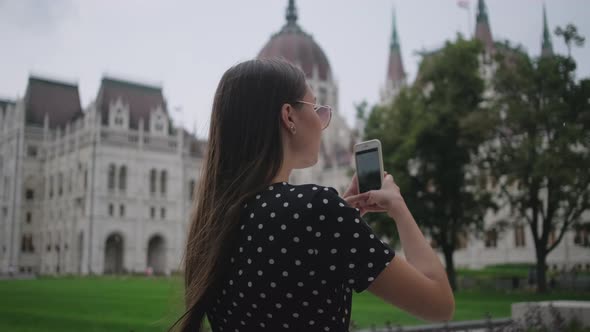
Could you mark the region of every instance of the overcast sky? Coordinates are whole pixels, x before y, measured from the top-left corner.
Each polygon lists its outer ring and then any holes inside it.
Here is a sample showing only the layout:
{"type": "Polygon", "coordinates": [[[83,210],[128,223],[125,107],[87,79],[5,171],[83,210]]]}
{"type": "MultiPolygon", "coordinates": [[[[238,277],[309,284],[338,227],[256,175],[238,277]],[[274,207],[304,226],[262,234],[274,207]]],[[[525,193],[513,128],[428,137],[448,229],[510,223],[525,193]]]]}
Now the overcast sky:
{"type": "MultiPolygon", "coordinates": [[[[104,74],[162,86],[174,121],[192,131],[194,123],[199,137],[207,136],[213,93],[223,72],[232,65],[254,57],[269,39],[284,23],[287,0],[240,0],[188,1],[100,0],[93,1],[45,0],[0,0],[0,38],[2,45],[0,56],[0,97],[13,99],[22,96],[30,73],[79,83],[83,108],[96,97],[101,78],[104,74]]],[[[460,32],[472,34],[477,0],[471,0],[471,17],[452,0],[298,0],[299,23],[319,44],[327,55],[339,86],[340,111],[351,125],[354,120],[354,104],[365,99],[371,103],[378,101],[379,91],[384,82],[391,29],[392,7],[396,7],[403,60],[410,79],[415,77],[419,58],[414,53],[419,50],[437,48],[460,32]]],[[[493,38],[521,44],[533,55],[539,55],[542,29],[542,0],[487,0],[493,38]]],[[[574,23],[581,34],[590,40],[590,0],[546,0],[548,19],[552,32],[557,25],[574,23]]],[[[578,77],[590,77],[590,44],[571,52],[578,64],[578,77]]],[[[553,36],[555,52],[566,54],[565,44],[553,36]]]]}

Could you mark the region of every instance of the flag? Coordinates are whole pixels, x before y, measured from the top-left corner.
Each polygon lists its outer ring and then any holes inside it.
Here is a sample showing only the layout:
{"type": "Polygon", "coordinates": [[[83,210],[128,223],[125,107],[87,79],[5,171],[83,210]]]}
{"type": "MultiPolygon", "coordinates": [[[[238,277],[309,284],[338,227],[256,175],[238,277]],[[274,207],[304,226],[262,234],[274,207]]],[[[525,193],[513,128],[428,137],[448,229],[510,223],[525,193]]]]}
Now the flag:
{"type": "Polygon", "coordinates": [[[467,0],[458,0],[457,5],[458,3],[458,6],[464,9],[468,9],[469,7],[469,1],[467,0]]]}

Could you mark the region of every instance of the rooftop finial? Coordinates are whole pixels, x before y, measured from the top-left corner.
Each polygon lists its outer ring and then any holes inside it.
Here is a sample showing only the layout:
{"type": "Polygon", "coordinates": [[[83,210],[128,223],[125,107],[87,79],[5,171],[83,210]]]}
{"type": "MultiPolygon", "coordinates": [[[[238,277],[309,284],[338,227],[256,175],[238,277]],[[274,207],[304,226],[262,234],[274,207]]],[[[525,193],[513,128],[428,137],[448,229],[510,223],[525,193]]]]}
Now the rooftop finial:
{"type": "Polygon", "coordinates": [[[295,0],[289,0],[288,7],[286,13],[286,19],[288,24],[296,24],[297,19],[298,19],[296,6],[295,5],[295,0]]]}
{"type": "Polygon", "coordinates": [[[477,18],[477,22],[483,22],[487,23],[488,21],[487,9],[484,0],[479,0],[478,3],[477,18]]]}
{"type": "Polygon", "coordinates": [[[551,35],[549,31],[545,4],[543,4],[543,28],[542,49],[542,55],[545,56],[552,55],[553,53],[553,48],[552,44],[551,35]]]}
{"type": "Polygon", "coordinates": [[[392,34],[390,48],[393,49],[399,49],[400,45],[399,44],[397,29],[396,24],[396,20],[395,7],[393,8],[392,25],[392,34]]]}

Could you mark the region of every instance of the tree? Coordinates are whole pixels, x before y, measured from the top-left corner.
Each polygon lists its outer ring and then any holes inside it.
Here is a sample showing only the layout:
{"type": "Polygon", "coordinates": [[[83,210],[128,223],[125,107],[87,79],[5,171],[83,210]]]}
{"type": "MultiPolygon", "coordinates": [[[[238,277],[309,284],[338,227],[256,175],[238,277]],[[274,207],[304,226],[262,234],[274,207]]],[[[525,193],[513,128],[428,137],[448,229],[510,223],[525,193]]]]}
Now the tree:
{"type": "Polygon", "coordinates": [[[571,46],[572,40],[575,45],[579,47],[583,46],[585,39],[586,38],[578,34],[576,26],[572,24],[568,24],[564,30],[558,26],[555,31],[556,36],[562,36],[566,45],[568,49],[568,57],[571,57],[571,46]]]}
{"type": "Polygon", "coordinates": [[[546,259],[548,254],[558,246],[569,228],[583,222],[584,212],[590,208],[590,111],[590,80],[575,81],[576,64],[571,57],[554,56],[532,59],[523,51],[518,48],[507,48],[497,56],[498,69],[493,79],[494,95],[490,112],[494,118],[494,134],[496,138],[487,146],[485,160],[490,174],[498,179],[498,196],[508,201],[512,211],[511,222],[526,221],[530,227],[534,240],[537,262],[536,268],[538,292],[546,292],[546,259]]]}
{"type": "Polygon", "coordinates": [[[441,50],[429,55],[422,61],[417,82],[411,87],[401,91],[393,105],[374,108],[369,117],[366,129],[367,138],[380,138],[383,148],[384,166],[394,177],[401,190],[405,200],[420,226],[425,228],[444,255],[447,273],[452,288],[457,289],[453,256],[455,250],[459,247],[461,238],[481,227],[484,214],[490,203],[488,194],[477,187],[477,172],[472,161],[480,143],[486,138],[479,134],[487,132],[478,128],[479,124],[472,121],[476,114],[483,112],[480,106],[485,83],[479,76],[481,48],[480,42],[463,40],[460,36],[456,42],[446,44],[441,50]]]}

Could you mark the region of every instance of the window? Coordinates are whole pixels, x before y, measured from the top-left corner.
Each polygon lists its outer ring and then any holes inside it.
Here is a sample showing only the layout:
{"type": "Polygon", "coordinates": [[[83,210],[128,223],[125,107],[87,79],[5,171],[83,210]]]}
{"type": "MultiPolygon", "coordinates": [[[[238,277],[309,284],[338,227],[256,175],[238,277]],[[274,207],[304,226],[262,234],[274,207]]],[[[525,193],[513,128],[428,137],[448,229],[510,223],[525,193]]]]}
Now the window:
{"type": "Polygon", "coordinates": [[[53,179],[54,180],[53,176],[50,176],[49,181],[49,197],[52,198],[53,196],[53,187],[54,183],[53,179]]]}
{"type": "Polygon", "coordinates": [[[526,245],[525,240],[525,235],[524,226],[520,225],[517,225],[515,228],[514,232],[515,238],[515,246],[518,247],[523,247],[526,245]]]}
{"type": "Polygon", "coordinates": [[[167,174],[166,170],[162,170],[161,172],[160,185],[161,193],[164,194],[166,193],[167,178],[167,174]]]}
{"type": "Polygon", "coordinates": [[[116,118],[115,116],[115,124],[118,125],[123,125],[123,120],[122,118],[117,116],[116,118]]]}
{"type": "Polygon", "coordinates": [[[157,122],[155,126],[156,131],[162,131],[163,129],[163,124],[161,122],[157,122]]]}
{"type": "Polygon", "coordinates": [[[124,165],[120,167],[119,176],[119,189],[123,191],[126,190],[126,170],[128,169],[124,165]]]}
{"type": "Polygon", "coordinates": [[[120,207],[120,216],[123,217],[124,217],[125,213],[125,208],[123,204],[121,204],[120,207]]]}
{"type": "Polygon", "coordinates": [[[31,189],[26,189],[26,193],[25,196],[27,200],[32,200],[34,197],[34,191],[31,189]]]}
{"type": "Polygon", "coordinates": [[[165,213],[166,211],[164,207],[161,207],[161,219],[165,219],[165,213]]]}
{"type": "Polygon", "coordinates": [[[32,214],[31,212],[27,212],[26,215],[26,223],[29,224],[31,223],[32,218],[32,214]]]}
{"type": "Polygon", "coordinates": [[[491,229],[485,232],[485,247],[488,248],[495,248],[497,245],[497,233],[495,229],[491,229]]]}
{"type": "Polygon", "coordinates": [[[109,216],[113,216],[114,212],[114,208],[113,204],[109,204],[109,216]]]}
{"type": "Polygon", "coordinates": [[[156,182],[157,172],[155,169],[151,169],[150,174],[150,191],[151,193],[155,193],[156,191],[156,182]]]}
{"type": "Polygon", "coordinates": [[[58,173],[58,194],[60,197],[63,193],[63,175],[60,171],[60,173],[58,173]]]}
{"type": "Polygon", "coordinates": [[[585,228],[581,226],[578,226],[575,230],[574,244],[585,247],[590,247],[590,238],[588,229],[585,228]]]}
{"type": "Polygon", "coordinates": [[[27,146],[27,155],[33,157],[37,156],[38,152],[37,147],[35,146],[27,146]]]}
{"type": "Polygon", "coordinates": [[[190,180],[189,183],[189,200],[193,201],[195,186],[195,180],[190,180]]]}
{"type": "Polygon", "coordinates": [[[21,238],[21,252],[26,253],[32,253],[34,252],[34,248],[33,244],[32,235],[28,234],[24,234],[21,238]]]}
{"type": "Polygon", "coordinates": [[[115,188],[115,173],[116,171],[114,163],[109,165],[108,174],[108,182],[107,180],[108,189],[110,189],[111,190],[115,188]]]}
{"type": "Polygon", "coordinates": [[[152,207],[150,209],[150,215],[151,219],[154,219],[155,217],[155,209],[156,208],[152,207]]]}
{"type": "Polygon", "coordinates": [[[84,189],[88,188],[87,187],[88,173],[88,172],[86,169],[84,172],[84,189]]]}

